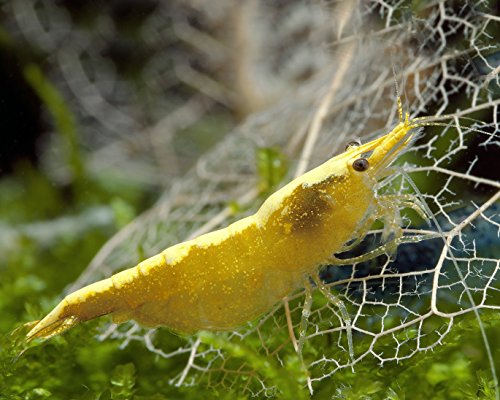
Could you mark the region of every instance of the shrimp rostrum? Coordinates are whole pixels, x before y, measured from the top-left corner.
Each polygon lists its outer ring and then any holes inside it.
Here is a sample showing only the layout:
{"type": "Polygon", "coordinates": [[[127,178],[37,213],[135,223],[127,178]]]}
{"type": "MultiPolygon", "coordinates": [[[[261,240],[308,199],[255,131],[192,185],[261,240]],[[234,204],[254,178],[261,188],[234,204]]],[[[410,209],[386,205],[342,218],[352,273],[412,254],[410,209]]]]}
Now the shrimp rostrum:
{"type": "Polygon", "coordinates": [[[337,261],[332,255],[346,250],[366,234],[375,219],[389,219],[395,203],[400,200],[404,206],[420,209],[409,197],[385,199],[376,193],[377,183],[387,175],[389,164],[412,142],[413,128],[420,126],[406,115],[390,133],[363,145],[350,145],[344,152],[292,181],[266,199],[257,212],[224,228],[172,246],[131,268],[69,294],[44,319],[32,323],[26,339],[49,338],[83,322],[109,313],[117,324],[132,319],[146,327],[165,326],[176,332],[189,334],[201,330],[231,330],[253,320],[272,308],[276,303],[305,285],[310,276],[316,276],[321,266],[337,261]]]}

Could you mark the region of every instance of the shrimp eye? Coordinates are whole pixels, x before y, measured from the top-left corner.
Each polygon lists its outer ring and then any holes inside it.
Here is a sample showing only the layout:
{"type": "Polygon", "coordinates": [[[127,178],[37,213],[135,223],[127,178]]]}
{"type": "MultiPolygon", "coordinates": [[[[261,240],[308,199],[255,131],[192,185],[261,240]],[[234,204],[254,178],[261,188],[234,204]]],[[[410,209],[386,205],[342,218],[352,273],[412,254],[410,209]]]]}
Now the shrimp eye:
{"type": "Polygon", "coordinates": [[[354,170],[361,172],[366,171],[369,167],[369,163],[367,159],[365,158],[359,158],[354,161],[352,165],[354,170]]]}
{"type": "Polygon", "coordinates": [[[353,147],[359,147],[361,144],[362,143],[358,140],[354,140],[349,142],[348,142],[345,148],[346,151],[353,147]]]}

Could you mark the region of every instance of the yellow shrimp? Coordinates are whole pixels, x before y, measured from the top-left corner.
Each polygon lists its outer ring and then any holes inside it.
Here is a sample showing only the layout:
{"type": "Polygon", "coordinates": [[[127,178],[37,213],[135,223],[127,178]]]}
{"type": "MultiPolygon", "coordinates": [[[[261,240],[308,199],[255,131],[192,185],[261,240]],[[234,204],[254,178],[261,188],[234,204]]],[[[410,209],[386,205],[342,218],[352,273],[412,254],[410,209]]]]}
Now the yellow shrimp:
{"type": "MultiPolygon", "coordinates": [[[[400,122],[389,134],[365,144],[349,146],[346,151],[294,180],[270,196],[254,215],[244,218],[224,228],[173,246],[131,268],[69,294],[44,319],[32,323],[26,340],[55,336],[79,323],[110,313],[117,324],[132,319],[144,326],[165,326],[174,331],[187,334],[202,330],[229,330],[238,327],[268,311],[275,304],[299,288],[309,284],[307,280],[309,276],[316,276],[320,266],[330,263],[332,255],[351,247],[348,243],[355,237],[364,235],[374,220],[387,211],[382,196],[376,196],[375,185],[386,174],[387,166],[411,143],[412,129],[423,124],[417,124],[406,115],[403,121],[400,102],[400,122]]],[[[412,206],[405,197],[405,206],[412,206]]],[[[393,198],[385,203],[395,202],[393,198]]]]}

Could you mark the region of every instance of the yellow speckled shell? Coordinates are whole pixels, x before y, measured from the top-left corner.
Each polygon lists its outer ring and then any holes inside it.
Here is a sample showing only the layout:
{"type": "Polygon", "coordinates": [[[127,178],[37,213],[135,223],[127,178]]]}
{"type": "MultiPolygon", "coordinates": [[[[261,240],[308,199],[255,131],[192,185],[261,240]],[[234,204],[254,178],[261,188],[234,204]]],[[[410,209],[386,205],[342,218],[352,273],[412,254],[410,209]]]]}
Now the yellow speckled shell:
{"type": "Polygon", "coordinates": [[[269,197],[255,214],[236,222],[225,228],[173,246],[129,269],[81,289],[69,295],[28,333],[28,338],[52,336],[80,322],[106,314],[111,314],[116,322],[133,319],[146,326],[164,325],[178,332],[191,333],[201,329],[224,330],[235,328],[261,315],[286,296],[302,286],[305,278],[313,273],[350,239],[374,203],[374,187],[378,171],[384,168],[409,141],[410,122],[408,118],[387,135],[357,148],[352,148],[294,180],[269,197]],[[370,169],[364,172],[354,171],[352,161],[370,152],[370,169]]]}

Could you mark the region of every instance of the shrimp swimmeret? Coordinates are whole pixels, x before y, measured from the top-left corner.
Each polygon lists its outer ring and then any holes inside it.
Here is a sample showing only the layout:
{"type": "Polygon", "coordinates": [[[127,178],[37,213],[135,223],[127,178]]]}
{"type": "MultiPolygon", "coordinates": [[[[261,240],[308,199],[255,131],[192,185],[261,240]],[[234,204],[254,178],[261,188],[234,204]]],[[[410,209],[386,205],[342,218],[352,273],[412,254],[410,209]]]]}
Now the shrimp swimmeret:
{"type": "MultiPolygon", "coordinates": [[[[56,335],[82,322],[110,313],[117,324],[132,319],[143,325],[150,327],[161,325],[180,333],[191,333],[201,330],[230,330],[253,320],[272,308],[275,304],[296,290],[309,284],[309,276],[316,277],[321,266],[337,261],[332,255],[353,247],[352,238],[357,244],[376,219],[394,220],[388,213],[395,212],[397,205],[421,210],[417,203],[407,197],[375,195],[377,182],[387,175],[387,167],[411,142],[413,136],[412,129],[426,124],[410,119],[408,114],[403,121],[400,105],[400,122],[390,133],[363,145],[350,145],[344,152],[292,181],[269,197],[254,215],[244,218],[224,228],[173,246],[131,268],[69,294],[43,320],[30,323],[27,339],[46,338],[56,335]]],[[[320,289],[322,284],[315,279],[320,289]]]]}

